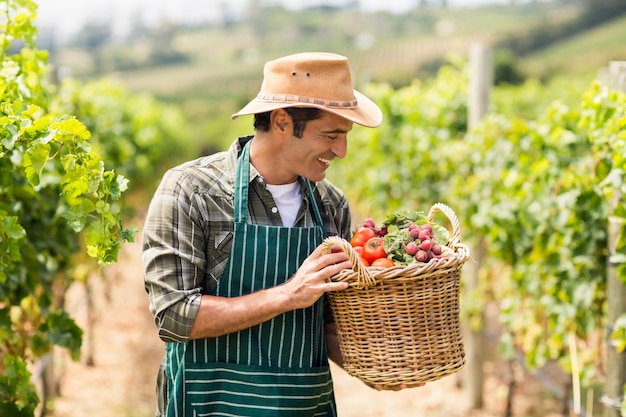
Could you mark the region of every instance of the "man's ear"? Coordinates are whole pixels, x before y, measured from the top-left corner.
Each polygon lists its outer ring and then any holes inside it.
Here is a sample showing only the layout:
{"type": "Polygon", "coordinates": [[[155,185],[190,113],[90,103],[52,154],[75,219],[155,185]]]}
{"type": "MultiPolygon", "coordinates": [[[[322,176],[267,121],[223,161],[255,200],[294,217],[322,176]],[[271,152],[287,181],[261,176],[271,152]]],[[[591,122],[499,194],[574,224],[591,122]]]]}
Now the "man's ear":
{"type": "Polygon", "coordinates": [[[288,113],[283,109],[277,109],[271,113],[270,120],[271,127],[280,131],[284,133],[285,132],[290,120],[288,113]]]}

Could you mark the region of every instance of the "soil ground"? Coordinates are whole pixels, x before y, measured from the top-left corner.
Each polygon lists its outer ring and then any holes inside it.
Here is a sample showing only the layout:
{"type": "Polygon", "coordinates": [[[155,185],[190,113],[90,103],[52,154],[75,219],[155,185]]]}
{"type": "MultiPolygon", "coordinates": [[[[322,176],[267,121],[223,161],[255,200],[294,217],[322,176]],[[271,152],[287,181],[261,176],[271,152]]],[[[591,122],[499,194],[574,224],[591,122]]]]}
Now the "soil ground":
{"type": "MultiPolygon", "coordinates": [[[[95,322],[90,333],[87,329],[87,305],[84,287],[78,286],[70,292],[68,310],[86,332],[81,360],[76,363],[61,353],[56,361],[60,368],[59,396],[48,401],[47,417],[150,417],[154,415],[155,395],[155,377],[165,346],[157,337],[144,290],[140,257],[140,243],[126,244],[118,262],[106,272],[106,279],[94,279],[90,288],[94,298],[95,322]]],[[[427,384],[423,387],[408,389],[399,392],[375,391],[339,368],[332,368],[340,417],[488,417],[505,416],[510,371],[507,364],[493,359],[485,364],[484,408],[470,411],[467,391],[459,387],[464,371],[427,384]]],[[[521,417],[538,416],[560,417],[562,406],[546,388],[522,370],[515,368],[515,387],[511,416],[521,417]]]]}

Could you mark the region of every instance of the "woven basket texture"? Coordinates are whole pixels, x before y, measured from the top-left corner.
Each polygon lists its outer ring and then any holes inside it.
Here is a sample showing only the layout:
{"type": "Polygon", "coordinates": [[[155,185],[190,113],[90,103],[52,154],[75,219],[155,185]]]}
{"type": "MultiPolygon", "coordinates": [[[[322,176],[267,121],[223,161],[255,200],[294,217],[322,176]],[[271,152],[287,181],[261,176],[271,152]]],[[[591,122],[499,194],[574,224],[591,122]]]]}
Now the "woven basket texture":
{"type": "Polygon", "coordinates": [[[383,389],[390,389],[398,385],[412,386],[434,381],[454,373],[464,367],[465,353],[460,322],[459,294],[462,265],[470,258],[469,249],[461,243],[458,218],[446,204],[436,203],[429,211],[428,220],[432,222],[436,213],[441,212],[449,219],[452,227],[451,239],[448,245],[453,251],[449,256],[407,266],[397,266],[385,269],[364,266],[348,241],[337,237],[329,237],[324,242],[324,251],[330,251],[333,246],[341,246],[348,254],[353,265],[353,271],[346,270],[332,277],[331,281],[348,281],[351,285],[345,290],[327,293],[335,322],[340,348],[344,360],[343,367],[350,374],[368,384],[376,385],[383,389]]]}

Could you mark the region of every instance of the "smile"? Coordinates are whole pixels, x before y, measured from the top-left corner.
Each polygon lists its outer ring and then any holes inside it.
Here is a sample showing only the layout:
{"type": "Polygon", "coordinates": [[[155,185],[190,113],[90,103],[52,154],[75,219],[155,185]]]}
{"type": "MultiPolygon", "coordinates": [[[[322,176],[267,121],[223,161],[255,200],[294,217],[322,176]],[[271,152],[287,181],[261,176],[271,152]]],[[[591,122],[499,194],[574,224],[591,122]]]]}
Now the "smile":
{"type": "Polygon", "coordinates": [[[317,158],[318,161],[327,166],[329,166],[331,161],[326,159],[321,158],[317,158]]]}

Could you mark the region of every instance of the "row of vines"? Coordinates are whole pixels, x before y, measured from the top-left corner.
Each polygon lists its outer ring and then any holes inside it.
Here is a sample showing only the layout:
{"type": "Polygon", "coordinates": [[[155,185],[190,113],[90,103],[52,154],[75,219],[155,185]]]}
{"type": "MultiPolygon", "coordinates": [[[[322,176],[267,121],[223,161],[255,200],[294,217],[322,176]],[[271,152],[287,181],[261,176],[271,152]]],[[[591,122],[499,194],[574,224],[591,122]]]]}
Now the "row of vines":
{"type": "Polygon", "coordinates": [[[65,293],[69,287],[101,276],[109,265],[117,261],[118,253],[123,243],[134,240],[137,228],[125,226],[133,217],[131,195],[140,195],[143,188],[153,187],[161,172],[161,167],[185,153],[189,140],[183,117],[177,111],[166,107],[149,97],[130,94],[117,84],[104,80],[84,84],[69,81],[59,86],[51,85],[47,52],[36,48],[36,3],[30,0],[1,0],[0,7],[0,196],[0,416],[32,416],[41,402],[32,378],[32,371],[43,356],[49,354],[54,346],[65,348],[75,360],[80,356],[83,331],[65,309],[65,293]]]}
{"type": "MultiPolygon", "coordinates": [[[[607,323],[607,263],[618,265],[618,277],[626,286],[626,199],[614,197],[626,195],[626,95],[596,81],[579,89],[573,82],[555,80],[550,87],[531,82],[519,87],[499,87],[494,89],[490,113],[472,130],[467,127],[468,67],[463,61],[454,59],[433,80],[419,81],[397,90],[384,85],[371,86],[367,92],[383,109],[385,121],[380,129],[354,131],[350,138],[351,164],[336,164],[331,179],[350,193],[357,215],[384,218],[385,213],[400,208],[427,210],[435,202],[444,202],[454,209],[461,221],[462,237],[471,247],[483,249],[479,287],[461,301],[465,319],[474,326],[482,326],[480,313],[489,302],[497,305],[498,315],[505,332],[500,339],[501,352],[512,356],[521,351],[529,367],[536,370],[549,361],[557,361],[567,373],[580,367],[579,379],[584,388],[600,383],[605,376],[604,359],[607,338],[611,348],[622,353],[626,347],[626,314],[614,323],[607,323]],[[607,232],[609,217],[621,225],[617,246],[608,249],[607,232]],[[573,343],[577,353],[577,363],[573,365],[571,355],[573,343]],[[608,326],[613,329],[607,337],[603,334],[608,326]],[[359,171],[354,169],[354,161],[358,161],[359,171]]],[[[622,406],[622,415],[626,415],[626,406],[622,406]]]]}

